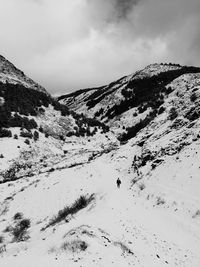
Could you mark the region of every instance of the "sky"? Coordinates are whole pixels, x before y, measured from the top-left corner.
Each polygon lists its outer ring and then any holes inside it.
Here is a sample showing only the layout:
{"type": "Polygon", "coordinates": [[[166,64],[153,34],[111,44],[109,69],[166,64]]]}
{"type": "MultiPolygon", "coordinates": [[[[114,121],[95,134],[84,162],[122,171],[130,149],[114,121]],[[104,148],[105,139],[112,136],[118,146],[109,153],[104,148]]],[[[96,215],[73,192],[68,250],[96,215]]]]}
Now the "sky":
{"type": "Polygon", "coordinates": [[[0,0],[0,39],[1,49],[0,53],[13,63],[30,77],[45,87],[51,94],[58,95],[68,93],[78,89],[104,85],[121,77],[132,73],[152,63],[169,62],[191,65],[200,66],[200,0],[0,0]]]}

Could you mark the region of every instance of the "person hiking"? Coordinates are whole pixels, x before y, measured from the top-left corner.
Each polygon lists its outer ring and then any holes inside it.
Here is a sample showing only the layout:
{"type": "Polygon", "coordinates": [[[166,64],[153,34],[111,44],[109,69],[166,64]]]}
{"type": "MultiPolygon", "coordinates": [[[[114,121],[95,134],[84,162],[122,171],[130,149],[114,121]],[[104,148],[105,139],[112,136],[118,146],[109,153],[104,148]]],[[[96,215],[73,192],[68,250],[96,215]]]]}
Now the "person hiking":
{"type": "Polygon", "coordinates": [[[117,183],[117,187],[120,188],[121,182],[122,181],[118,178],[116,182],[117,183]]]}

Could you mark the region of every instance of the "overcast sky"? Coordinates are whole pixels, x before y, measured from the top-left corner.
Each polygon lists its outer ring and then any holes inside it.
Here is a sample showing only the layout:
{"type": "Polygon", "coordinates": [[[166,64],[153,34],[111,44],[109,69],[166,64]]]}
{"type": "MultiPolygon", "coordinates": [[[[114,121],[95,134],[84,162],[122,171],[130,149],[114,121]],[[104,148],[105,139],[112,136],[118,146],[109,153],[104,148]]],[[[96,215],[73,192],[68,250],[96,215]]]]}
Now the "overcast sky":
{"type": "Polygon", "coordinates": [[[52,94],[62,94],[81,88],[102,85],[129,74],[151,63],[158,62],[173,62],[200,66],[200,0],[0,0],[0,39],[1,49],[0,53],[40,84],[44,85],[52,94]]]}

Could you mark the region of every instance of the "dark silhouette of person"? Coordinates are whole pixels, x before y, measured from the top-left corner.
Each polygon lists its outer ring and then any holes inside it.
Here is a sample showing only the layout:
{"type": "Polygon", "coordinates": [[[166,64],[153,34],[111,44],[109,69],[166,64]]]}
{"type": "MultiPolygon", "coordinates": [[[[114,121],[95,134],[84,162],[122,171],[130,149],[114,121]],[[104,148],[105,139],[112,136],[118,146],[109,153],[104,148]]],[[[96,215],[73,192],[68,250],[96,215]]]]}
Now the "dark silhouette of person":
{"type": "Polygon", "coordinates": [[[122,181],[118,178],[116,182],[117,183],[117,187],[120,188],[121,182],[122,181]]]}

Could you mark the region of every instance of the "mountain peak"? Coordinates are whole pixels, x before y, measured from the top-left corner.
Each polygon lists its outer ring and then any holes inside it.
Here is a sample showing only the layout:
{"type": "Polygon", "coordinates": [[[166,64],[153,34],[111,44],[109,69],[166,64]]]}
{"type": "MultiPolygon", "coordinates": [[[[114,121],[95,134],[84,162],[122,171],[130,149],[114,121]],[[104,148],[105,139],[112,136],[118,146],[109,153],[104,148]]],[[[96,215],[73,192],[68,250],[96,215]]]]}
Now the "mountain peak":
{"type": "Polygon", "coordinates": [[[153,63],[148,65],[143,69],[136,72],[132,75],[131,74],[131,78],[140,78],[151,77],[157,75],[162,72],[166,72],[168,71],[182,69],[180,68],[184,67],[178,64],[168,63],[153,63]]]}
{"type": "Polygon", "coordinates": [[[0,82],[7,83],[15,84],[19,84],[24,86],[27,88],[28,88],[43,92],[47,94],[46,90],[41,86],[25,75],[23,71],[20,70],[13,64],[4,57],[5,56],[0,55],[0,82]]]}

